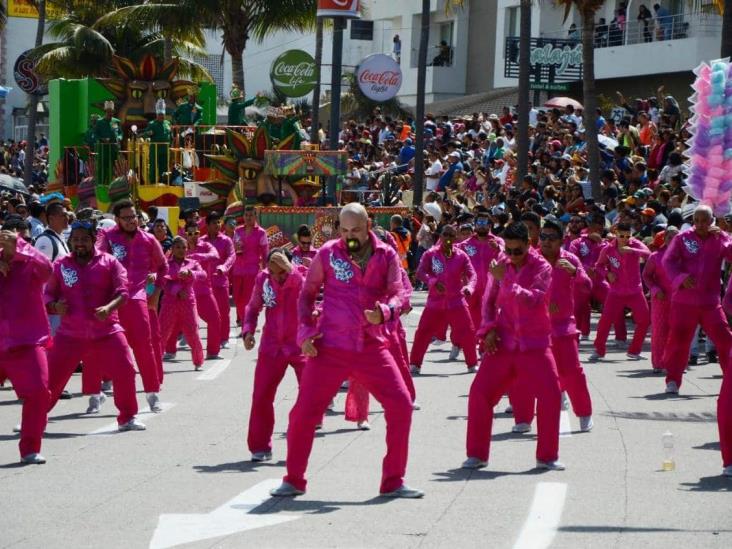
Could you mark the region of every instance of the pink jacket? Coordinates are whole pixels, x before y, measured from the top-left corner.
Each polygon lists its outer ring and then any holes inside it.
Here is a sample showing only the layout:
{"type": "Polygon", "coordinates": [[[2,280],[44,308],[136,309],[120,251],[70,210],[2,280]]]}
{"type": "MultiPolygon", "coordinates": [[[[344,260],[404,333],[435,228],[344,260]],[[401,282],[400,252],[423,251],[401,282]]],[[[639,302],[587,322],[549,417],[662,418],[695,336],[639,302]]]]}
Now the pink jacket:
{"type": "Polygon", "coordinates": [[[526,262],[520,270],[515,269],[508,258],[503,257],[499,260],[506,265],[506,273],[502,281],[493,279],[490,287],[486,290],[483,307],[482,324],[476,335],[481,336],[496,328],[500,340],[499,344],[503,349],[524,351],[534,349],[549,348],[552,329],[548,308],[552,273],[552,266],[537,252],[530,248],[526,262]]]}
{"type": "Polygon", "coordinates": [[[232,272],[234,276],[254,275],[264,268],[269,251],[269,247],[266,230],[256,224],[247,235],[245,226],[236,227],[233,239],[236,253],[236,257],[232,272]]]}
{"type": "Polygon", "coordinates": [[[180,300],[181,296],[178,295],[182,289],[185,293],[184,299],[187,303],[195,305],[195,292],[194,288],[197,283],[205,282],[206,278],[206,273],[198,262],[191,258],[187,257],[181,263],[172,257],[168,261],[168,269],[166,274],[158,285],[162,287],[163,291],[163,302],[180,300]],[[179,274],[181,270],[190,270],[192,277],[181,278],[179,274]]]}
{"type": "Polygon", "coordinates": [[[165,275],[167,270],[167,263],[161,245],[153,235],[140,230],[136,231],[131,239],[118,227],[114,227],[98,234],[96,246],[99,251],[112,254],[126,268],[129,287],[129,300],[142,300],[146,299],[147,276],[153,272],[156,276],[156,280],[162,279],[165,275]]]}
{"type": "Polygon", "coordinates": [[[582,235],[571,242],[568,249],[570,253],[579,258],[585,271],[594,270],[602,250],[608,245],[606,241],[595,242],[586,235],[582,235]]]}
{"type": "Polygon", "coordinates": [[[639,240],[632,237],[627,245],[634,250],[627,253],[620,253],[616,242],[609,243],[601,252],[595,267],[599,276],[607,280],[607,273],[613,272],[617,277],[615,282],[609,283],[609,292],[621,295],[630,295],[642,290],[640,263],[641,258],[647,258],[652,252],[639,240]]]}
{"type": "Polygon", "coordinates": [[[110,254],[94,250],[94,254],[88,265],[80,265],[73,254],[61,258],[54,262],[54,270],[45,290],[46,303],[61,301],[66,301],[67,313],[61,317],[61,323],[57,331],[57,335],[89,340],[105,337],[123,331],[117,312],[113,312],[105,321],[98,320],[95,315],[95,311],[98,307],[106,305],[118,296],[129,297],[129,286],[126,271],[121,262],[110,254]]]}
{"type": "Polygon", "coordinates": [[[260,353],[275,356],[279,354],[286,356],[299,355],[301,351],[297,341],[298,325],[298,319],[297,308],[299,295],[304,283],[304,277],[299,270],[295,269],[287,276],[283,284],[274,280],[268,270],[260,272],[257,276],[253,292],[245,311],[241,334],[249,333],[254,334],[256,329],[259,315],[263,307],[265,308],[265,322],[262,332],[260,343],[260,353]]]}
{"type": "Polygon", "coordinates": [[[721,267],[723,259],[732,262],[732,239],[724,234],[711,234],[705,239],[701,239],[696,233],[694,229],[690,228],[678,234],[671,243],[663,259],[663,265],[671,281],[673,291],[671,301],[686,304],[702,306],[714,306],[720,303],[721,285],[721,267]],[[694,288],[686,289],[682,287],[682,283],[689,275],[695,278],[696,284],[694,288]]]}
{"type": "Polygon", "coordinates": [[[212,245],[218,253],[218,258],[215,262],[211,278],[211,287],[229,287],[229,280],[228,275],[234,264],[236,256],[232,239],[224,234],[220,233],[213,240],[206,236],[202,237],[199,241],[205,241],[212,245]]]}
{"type": "Polygon", "coordinates": [[[198,262],[201,267],[206,274],[205,278],[197,278],[194,283],[194,290],[196,295],[210,295],[212,291],[211,281],[219,259],[219,255],[215,247],[206,241],[199,240],[195,249],[189,249],[187,257],[198,262]]]}
{"type": "Polygon", "coordinates": [[[292,262],[297,265],[304,265],[302,259],[305,258],[312,260],[317,253],[317,249],[312,246],[310,250],[304,251],[300,246],[296,246],[292,251],[292,262]]]}
{"type": "Polygon", "coordinates": [[[460,247],[454,247],[452,256],[448,259],[444,254],[439,243],[423,253],[417,272],[417,277],[428,285],[429,291],[425,308],[446,310],[466,305],[466,298],[463,292],[467,289],[471,295],[476,291],[477,276],[469,257],[460,247]],[[443,293],[439,293],[435,287],[438,282],[442,283],[445,288],[443,293]]]}
{"type": "Polygon", "coordinates": [[[403,293],[400,262],[396,251],[369,233],[373,252],[364,272],[351,260],[345,245],[341,239],[331,240],[320,248],[310,267],[299,299],[298,312],[300,327],[298,333],[298,344],[319,333],[323,334],[322,346],[358,352],[371,345],[386,346],[388,342],[386,327],[382,325],[371,325],[366,319],[364,311],[375,307],[377,301],[381,302],[381,311],[386,324],[400,315],[403,293]],[[317,296],[322,286],[323,290],[322,311],[316,322],[313,316],[317,296]]]}
{"type": "MultiPolygon", "coordinates": [[[[24,240],[18,238],[16,252],[10,263],[10,270],[7,276],[0,275],[0,352],[26,345],[37,345],[45,343],[49,336],[49,325],[45,309],[43,295],[43,286],[51,275],[52,265],[49,259],[24,240]]],[[[0,259],[4,259],[1,250],[0,259]]]]}
{"type": "Polygon", "coordinates": [[[667,300],[671,299],[672,291],[672,282],[666,270],[663,265],[663,260],[667,251],[668,247],[664,247],[650,255],[644,267],[642,275],[643,281],[649,290],[652,298],[655,297],[661,290],[665,295],[667,300]]]}
{"type": "Polygon", "coordinates": [[[570,262],[577,270],[573,277],[561,267],[556,264],[552,266],[549,306],[556,305],[559,309],[553,313],[550,309],[550,317],[552,328],[552,336],[559,337],[578,334],[574,313],[574,304],[575,288],[584,293],[590,292],[592,283],[578,258],[573,254],[561,248],[558,259],[564,259],[570,262]]]}
{"type": "Polygon", "coordinates": [[[482,296],[488,283],[490,276],[490,271],[489,269],[491,261],[498,258],[503,250],[504,244],[501,238],[489,234],[485,239],[480,239],[475,235],[457,245],[467,254],[476,273],[477,279],[475,292],[482,296]]]}

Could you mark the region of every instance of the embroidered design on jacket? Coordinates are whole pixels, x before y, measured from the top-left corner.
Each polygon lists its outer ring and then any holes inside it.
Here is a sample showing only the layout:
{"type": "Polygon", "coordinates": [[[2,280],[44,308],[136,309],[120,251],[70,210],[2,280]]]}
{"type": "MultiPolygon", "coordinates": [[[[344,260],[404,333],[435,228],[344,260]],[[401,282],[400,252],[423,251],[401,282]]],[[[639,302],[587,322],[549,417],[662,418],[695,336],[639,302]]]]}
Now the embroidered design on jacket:
{"type": "Polygon", "coordinates": [[[443,273],[444,271],[444,266],[441,260],[433,255],[432,260],[432,270],[434,274],[438,275],[443,273]]]}
{"type": "Polygon", "coordinates": [[[118,261],[122,261],[126,258],[127,254],[127,250],[125,246],[120,244],[111,243],[112,254],[118,261]]]}
{"type": "Polygon", "coordinates": [[[620,269],[621,263],[620,265],[620,261],[617,257],[613,256],[608,256],[608,260],[612,266],[616,269],[620,269]]]}
{"type": "Polygon", "coordinates": [[[699,244],[697,241],[690,239],[684,238],[683,241],[685,247],[690,254],[697,254],[699,250],[699,244]]]}
{"type": "Polygon", "coordinates": [[[464,248],[463,248],[467,255],[471,257],[475,256],[477,253],[477,249],[472,245],[465,245],[464,248]]]}
{"type": "Polygon", "coordinates": [[[337,258],[334,253],[331,253],[329,262],[331,267],[333,268],[334,274],[337,280],[348,283],[353,278],[354,274],[350,264],[347,261],[337,258]]]}
{"type": "Polygon", "coordinates": [[[70,288],[74,286],[78,281],[78,275],[77,271],[72,268],[61,265],[60,269],[63,279],[65,285],[70,288]]]}
{"type": "Polygon", "coordinates": [[[272,308],[276,306],[276,294],[270,283],[269,279],[265,279],[263,286],[262,295],[264,305],[268,308],[272,308]]]}
{"type": "Polygon", "coordinates": [[[580,243],[579,251],[580,255],[584,257],[588,256],[590,252],[589,248],[585,242],[580,243]]]}

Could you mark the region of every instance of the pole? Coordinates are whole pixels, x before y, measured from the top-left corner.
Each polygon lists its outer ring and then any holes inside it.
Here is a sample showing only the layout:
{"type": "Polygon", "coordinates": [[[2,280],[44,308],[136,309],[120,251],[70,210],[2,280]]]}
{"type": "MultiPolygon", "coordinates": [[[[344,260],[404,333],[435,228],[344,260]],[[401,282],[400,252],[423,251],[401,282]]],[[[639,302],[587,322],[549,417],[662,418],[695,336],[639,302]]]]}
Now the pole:
{"type": "MultiPolygon", "coordinates": [[[[334,24],[332,64],[331,83],[331,111],[329,139],[329,146],[331,151],[337,151],[339,147],[338,140],[340,129],[340,112],[341,90],[342,66],[343,32],[345,25],[345,18],[341,17],[334,17],[334,24]]],[[[334,206],[336,203],[336,192],[337,176],[331,176],[328,180],[328,190],[326,200],[331,200],[334,206]]]]}
{"type": "Polygon", "coordinates": [[[427,53],[429,39],[430,11],[430,0],[423,0],[422,5],[418,68],[416,115],[415,165],[414,174],[414,193],[413,204],[418,206],[422,204],[423,196],[424,162],[424,129],[427,53]]]}

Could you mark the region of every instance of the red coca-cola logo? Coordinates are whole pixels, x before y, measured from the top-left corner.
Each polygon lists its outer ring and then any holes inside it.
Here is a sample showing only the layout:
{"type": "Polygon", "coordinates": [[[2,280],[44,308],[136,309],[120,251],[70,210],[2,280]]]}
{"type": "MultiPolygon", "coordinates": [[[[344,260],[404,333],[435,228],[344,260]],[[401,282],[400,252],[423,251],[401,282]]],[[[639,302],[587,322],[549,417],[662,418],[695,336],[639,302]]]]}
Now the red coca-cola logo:
{"type": "Polygon", "coordinates": [[[388,101],[397,95],[402,83],[402,74],[400,66],[392,57],[382,54],[375,54],[364,59],[359,66],[357,70],[357,79],[360,91],[367,97],[372,100],[381,102],[388,101]]]}
{"type": "Polygon", "coordinates": [[[359,80],[363,83],[369,83],[382,85],[397,86],[401,84],[401,74],[397,72],[392,71],[372,72],[368,70],[364,70],[360,75],[359,80]]]}

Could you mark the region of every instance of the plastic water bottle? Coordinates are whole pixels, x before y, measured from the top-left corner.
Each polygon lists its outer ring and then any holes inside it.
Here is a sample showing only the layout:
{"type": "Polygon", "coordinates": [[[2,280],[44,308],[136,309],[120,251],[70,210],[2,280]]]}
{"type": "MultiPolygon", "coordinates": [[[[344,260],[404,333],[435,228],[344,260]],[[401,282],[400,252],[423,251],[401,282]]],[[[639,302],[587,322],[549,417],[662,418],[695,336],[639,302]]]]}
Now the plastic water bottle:
{"type": "Polygon", "coordinates": [[[664,456],[662,467],[663,471],[675,471],[674,448],[674,435],[670,431],[666,431],[662,436],[662,441],[664,456]]]}

